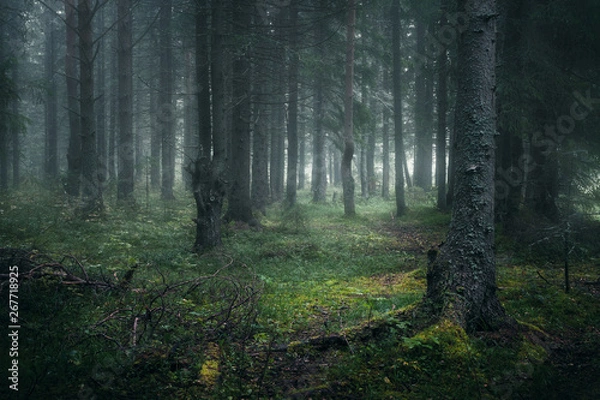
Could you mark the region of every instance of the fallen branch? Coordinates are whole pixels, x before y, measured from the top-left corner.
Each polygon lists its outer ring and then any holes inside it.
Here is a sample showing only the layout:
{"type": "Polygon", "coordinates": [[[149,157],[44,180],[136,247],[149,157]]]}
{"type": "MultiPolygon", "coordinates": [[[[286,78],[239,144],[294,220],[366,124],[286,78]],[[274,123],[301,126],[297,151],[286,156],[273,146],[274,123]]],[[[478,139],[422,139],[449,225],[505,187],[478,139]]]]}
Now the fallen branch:
{"type": "MultiPolygon", "coordinates": [[[[76,257],[69,255],[64,256],[59,262],[53,260],[50,256],[37,253],[37,252],[11,248],[0,248],[0,272],[8,271],[10,267],[18,266],[18,277],[20,281],[41,279],[43,278],[58,279],[61,284],[71,286],[84,286],[108,289],[117,288],[114,284],[107,280],[92,280],[84,266],[76,257]],[[80,272],[80,276],[71,271],[65,264],[67,260],[74,264],[80,272]]],[[[0,293],[8,282],[11,274],[3,273],[0,276],[0,293]]]]}

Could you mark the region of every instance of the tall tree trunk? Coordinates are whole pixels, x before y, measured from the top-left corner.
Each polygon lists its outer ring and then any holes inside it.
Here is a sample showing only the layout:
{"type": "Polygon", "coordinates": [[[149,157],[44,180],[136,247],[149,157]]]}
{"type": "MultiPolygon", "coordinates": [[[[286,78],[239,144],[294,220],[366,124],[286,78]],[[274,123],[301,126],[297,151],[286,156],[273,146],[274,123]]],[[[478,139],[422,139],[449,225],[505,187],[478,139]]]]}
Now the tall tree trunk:
{"type": "Polygon", "coordinates": [[[366,158],[367,153],[365,143],[367,139],[367,133],[363,134],[362,142],[359,146],[359,162],[358,166],[359,170],[360,185],[361,197],[363,200],[368,198],[368,190],[367,169],[366,165],[367,163],[367,156],[366,158]]]}
{"type": "Polygon", "coordinates": [[[45,76],[48,86],[48,91],[46,92],[45,115],[45,128],[46,132],[45,149],[45,174],[52,183],[58,178],[59,166],[58,153],[58,149],[57,90],[55,64],[56,58],[55,31],[53,20],[54,16],[51,10],[47,9],[45,17],[45,34],[46,38],[45,47],[45,76]]]}
{"type": "MultiPolygon", "coordinates": [[[[369,128],[368,132],[366,153],[366,171],[368,187],[368,196],[372,197],[376,195],[376,189],[377,179],[375,173],[375,153],[376,143],[375,132],[376,128],[375,119],[373,119],[373,123],[369,124],[369,128]]],[[[371,109],[377,110],[378,106],[375,102],[375,99],[371,99],[371,109]]]]}
{"type": "Polygon", "coordinates": [[[344,212],[346,216],[351,216],[355,215],[355,208],[354,195],[355,183],[352,174],[352,163],[354,152],[353,111],[353,94],[354,72],[354,43],[355,21],[356,10],[354,0],[348,0],[348,14],[347,25],[346,48],[345,75],[344,112],[344,149],[342,157],[341,169],[343,190],[344,212]]]}
{"type": "MultiPolygon", "coordinates": [[[[244,46],[246,51],[236,53],[233,63],[233,95],[234,103],[232,111],[232,159],[231,180],[231,186],[229,197],[228,209],[225,219],[232,221],[251,222],[253,219],[250,192],[250,121],[251,114],[250,99],[250,79],[249,48],[244,46]]],[[[248,32],[250,25],[250,17],[247,0],[233,0],[233,35],[242,39],[248,32]]]]}
{"type": "MultiPolygon", "coordinates": [[[[432,128],[431,124],[432,116],[432,87],[432,61],[429,57],[425,57],[426,62],[419,64],[421,66],[416,70],[415,85],[415,156],[414,163],[413,182],[415,186],[420,187],[426,190],[430,190],[432,185],[432,128]]],[[[422,21],[417,21],[416,28],[417,53],[421,55],[425,54],[426,28],[426,23],[422,21]]]]}
{"type": "MultiPolygon", "coordinates": [[[[298,123],[298,181],[297,190],[303,190],[305,186],[306,176],[306,124],[304,119],[300,119],[298,123]]],[[[303,108],[299,109],[300,114],[304,114],[303,108]]]]}
{"type": "Polygon", "coordinates": [[[213,29],[210,57],[211,67],[209,76],[208,37],[208,22],[209,4],[207,0],[202,0],[198,5],[196,20],[196,39],[199,118],[199,138],[201,145],[201,149],[191,171],[192,185],[197,211],[196,226],[195,251],[201,252],[221,245],[221,216],[223,203],[226,191],[225,180],[227,144],[227,137],[224,130],[224,104],[225,88],[223,64],[223,33],[224,15],[223,2],[213,2],[210,10],[213,29]],[[210,120],[210,113],[211,107],[210,96],[212,90],[212,126],[210,120]],[[213,151],[211,156],[211,137],[213,151]],[[211,135],[211,125],[214,131],[211,135]]]}
{"type": "Polygon", "coordinates": [[[175,173],[175,148],[176,144],[174,128],[175,111],[175,107],[173,103],[173,55],[171,25],[172,13],[172,0],[165,0],[161,2],[161,9],[159,19],[160,31],[160,64],[159,68],[160,82],[160,87],[158,99],[158,123],[160,131],[161,141],[161,197],[165,200],[171,200],[175,198],[173,193],[175,173]]]}
{"type": "Polygon", "coordinates": [[[404,185],[403,164],[405,160],[403,137],[402,89],[402,72],[401,45],[401,20],[399,0],[393,0],[391,9],[392,27],[392,56],[393,60],[392,79],[392,89],[394,101],[394,119],[395,163],[395,185],[396,213],[398,217],[402,215],[406,212],[406,207],[404,185]]]}
{"type": "MultiPolygon", "coordinates": [[[[268,119],[268,109],[267,105],[260,101],[255,105],[256,121],[254,127],[252,139],[253,156],[252,157],[252,185],[251,190],[252,206],[265,216],[269,195],[269,176],[268,172],[269,150],[268,119]]],[[[264,80],[260,85],[264,89],[264,80]]]]}
{"type": "Polygon", "coordinates": [[[81,135],[81,150],[82,160],[81,165],[82,185],[83,207],[82,211],[84,215],[97,212],[103,209],[102,190],[98,174],[98,162],[96,146],[94,107],[94,76],[93,71],[94,53],[92,20],[94,15],[92,8],[91,0],[79,0],[78,7],[78,32],[80,40],[80,113],[81,135]]]}
{"type": "MultiPolygon", "coordinates": [[[[285,163],[284,156],[284,145],[285,139],[284,135],[285,117],[285,112],[284,81],[283,74],[276,78],[275,87],[275,98],[273,102],[273,118],[271,130],[270,179],[271,197],[272,201],[277,201],[281,200],[283,196],[284,168],[285,163]]],[[[276,50],[276,57],[280,59],[283,57],[281,49],[276,50]]]]}
{"type": "Polygon", "coordinates": [[[97,60],[96,76],[97,74],[96,91],[98,94],[95,106],[96,114],[96,131],[99,177],[100,181],[103,185],[108,179],[107,164],[106,129],[106,98],[107,94],[106,87],[106,70],[105,66],[106,52],[105,40],[103,35],[106,28],[104,22],[105,14],[104,7],[98,10],[98,21],[97,28],[99,37],[98,42],[97,60]]]}
{"type": "Polygon", "coordinates": [[[330,147],[331,151],[332,167],[331,179],[333,186],[339,187],[341,183],[342,179],[341,166],[341,152],[333,143],[330,147]]]}
{"type": "MultiPolygon", "coordinates": [[[[437,107],[438,121],[436,141],[436,176],[437,198],[437,208],[440,210],[446,210],[446,133],[447,124],[446,122],[447,106],[447,52],[444,46],[440,52],[437,61],[438,82],[437,89],[437,107]]],[[[439,32],[444,28],[447,22],[445,14],[446,12],[446,6],[445,1],[442,1],[441,14],[439,22],[439,32]]]]}
{"type": "Polygon", "coordinates": [[[183,143],[182,166],[181,170],[182,176],[182,180],[186,189],[190,190],[192,188],[191,183],[191,176],[187,169],[188,165],[199,157],[199,130],[195,128],[199,126],[197,120],[198,113],[193,112],[197,109],[197,102],[198,96],[191,95],[197,91],[194,86],[197,82],[194,65],[192,50],[188,49],[185,53],[185,61],[184,65],[185,71],[183,80],[184,90],[183,106],[184,110],[183,115],[183,143]]]}
{"type": "Polygon", "coordinates": [[[470,332],[480,329],[497,329],[508,321],[497,295],[494,248],[494,138],[496,131],[496,117],[494,100],[495,80],[495,23],[496,17],[495,0],[467,0],[465,8],[468,18],[468,27],[461,35],[459,42],[458,87],[456,109],[457,142],[456,157],[456,188],[450,227],[446,241],[437,257],[431,264],[427,274],[427,298],[440,317],[452,320],[470,332]]]}
{"type": "MultiPolygon", "coordinates": [[[[266,216],[266,208],[269,198],[269,132],[270,108],[268,103],[269,97],[268,77],[266,71],[268,71],[268,59],[272,54],[273,47],[271,41],[265,41],[259,44],[255,50],[257,54],[257,63],[255,69],[256,73],[255,80],[255,88],[253,96],[256,100],[253,105],[254,109],[254,125],[252,139],[252,175],[251,198],[253,208],[266,216]]],[[[263,19],[263,23],[257,26],[261,35],[269,36],[271,29],[269,21],[263,19]]]]}
{"type": "Polygon", "coordinates": [[[118,174],[117,197],[120,202],[133,203],[134,179],[134,147],[133,124],[133,58],[132,25],[133,21],[132,14],[132,0],[118,0],[118,55],[119,75],[118,79],[119,107],[118,174]]]}
{"type": "MultiPolygon", "coordinates": [[[[382,167],[382,195],[383,199],[388,200],[390,196],[390,189],[389,185],[390,179],[390,123],[389,125],[390,115],[389,108],[384,103],[382,114],[382,167]]],[[[389,70],[384,66],[383,73],[383,89],[387,94],[389,91],[389,70]]]]}
{"type": "MultiPolygon", "coordinates": [[[[362,137],[359,143],[359,161],[358,165],[359,171],[360,187],[361,197],[363,200],[367,199],[369,194],[368,191],[367,162],[367,146],[369,134],[369,128],[364,122],[362,128],[360,131],[362,137]]],[[[361,84],[361,98],[360,100],[363,108],[368,110],[368,101],[366,79],[363,77],[361,84]]],[[[366,64],[366,57],[362,57],[361,63],[366,64]]]]}
{"type": "Polygon", "coordinates": [[[297,6],[296,2],[291,2],[289,9],[289,24],[290,28],[289,37],[289,64],[288,87],[288,127],[287,131],[288,147],[287,177],[286,194],[286,207],[293,207],[296,203],[297,192],[298,160],[298,75],[299,65],[297,24],[298,14],[297,6]]]}
{"type": "MultiPolygon", "coordinates": [[[[209,41],[210,37],[209,32],[210,13],[211,13],[210,5],[208,0],[200,0],[198,4],[196,19],[196,75],[198,99],[197,98],[198,112],[199,144],[198,157],[211,157],[212,151],[212,138],[211,105],[210,62],[211,62],[209,41]]],[[[214,53],[219,53],[223,50],[217,48],[214,53]]],[[[219,29],[215,26],[213,30],[219,29]]]]}
{"type": "Polygon", "coordinates": [[[314,111],[314,122],[313,153],[313,161],[311,186],[313,195],[312,201],[316,203],[326,203],[327,178],[326,152],[325,133],[323,128],[324,108],[324,95],[323,80],[319,75],[316,79],[314,111]]]}
{"type": "MultiPolygon", "coordinates": [[[[107,150],[107,167],[108,179],[113,182],[117,182],[117,171],[116,167],[117,151],[118,112],[118,74],[118,56],[117,52],[111,51],[109,54],[109,72],[110,70],[109,88],[107,93],[109,104],[107,150]]],[[[113,49],[118,49],[118,34],[112,35],[109,47],[113,49]]],[[[118,11],[115,6],[113,13],[113,17],[116,21],[118,11]]]]}
{"type": "MultiPolygon", "coordinates": [[[[160,188],[161,184],[161,152],[162,142],[159,118],[156,117],[159,109],[158,102],[159,96],[156,90],[150,88],[149,99],[149,115],[152,116],[149,123],[150,127],[150,155],[149,159],[150,179],[150,186],[155,190],[160,188]]],[[[150,82],[150,87],[154,89],[157,80],[153,75],[150,82]]],[[[152,38],[155,50],[159,50],[158,42],[156,38],[152,38]]],[[[157,53],[156,57],[160,57],[157,53]]]]}
{"type": "Polygon", "coordinates": [[[77,17],[75,0],[65,0],[66,45],[65,68],[65,72],[67,92],[67,104],[69,119],[69,143],[67,153],[67,178],[65,190],[69,196],[78,197],[80,193],[81,163],[81,134],[78,86],[79,78],[77,72],[77,60],[79,57],[77,39],[77,17]]]}
{"type": "MultiPolygon", "coordinates": [[[[316,73],[314,80],[314,88],[315,92],[314,103],[314,125],[313,148],[313,155],[311,187],[314,203],[325,203],[327,186],[326,143],[325,132],[323,128],[324,112],[324,79],[322,73],[316,73]]],[[[324,61],[325,56],[325,49],[324,42],[326,38],[325,25],[321,22],[316,28],[316,41],[315,52],[318,60],[324,61]]],[[[324,11],[326,8],[323,0],[319,3],[324,11]]]]}

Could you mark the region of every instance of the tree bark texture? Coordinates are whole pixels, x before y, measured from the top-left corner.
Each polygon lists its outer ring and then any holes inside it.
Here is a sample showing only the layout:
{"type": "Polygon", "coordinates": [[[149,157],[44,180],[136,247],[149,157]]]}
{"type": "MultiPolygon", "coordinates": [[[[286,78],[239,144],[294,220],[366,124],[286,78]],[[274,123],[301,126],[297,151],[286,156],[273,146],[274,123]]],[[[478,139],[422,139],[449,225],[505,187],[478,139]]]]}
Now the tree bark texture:
{"type": "Polygon", "coordinates": [[[449,232],[437,258],[432,262],[427,274],[427,298],[441,317],[453,320],[468,331],[483,329],[496,329],[506,322],[506,315],[497,295],[494,249],[494,138],[496,131],[496,119],[494,99],[495,81],[495,28],[496,12],[494,0],[467,0],[464,8],[468,16],[468,27],[461,35],[459,43],[458,87],[456,110],[456,170],[455,195],[449,232]]]}
{"type": "Polygon", "coordinates": [[[222,163],[213,161],[206,157],[201,157],[193,164],[193,168],[189,171],[192,177],[192,185],[197,212],[196,225],[196,236],[194,246],[194,251],[201,252],[208,250],[212,248],[221,246],[221,221],[222,207],[226,191],[225,182],[222,177],[222,172],[218,169],[222,163]]]}
{"type": "Polygon", "coordinates": [[[352,173],[352,162],[354,154],[353,109],[354,57],[354,49],[355,17],[356,13],[354,0],[348,0],[348,14],[346,44],[345,79],[344,110],[344,148],[342,156],[341,170],[343,190],[344,212],[346,216],[355,216],[355,203],[354,199],[355,183],[352,173]]]}

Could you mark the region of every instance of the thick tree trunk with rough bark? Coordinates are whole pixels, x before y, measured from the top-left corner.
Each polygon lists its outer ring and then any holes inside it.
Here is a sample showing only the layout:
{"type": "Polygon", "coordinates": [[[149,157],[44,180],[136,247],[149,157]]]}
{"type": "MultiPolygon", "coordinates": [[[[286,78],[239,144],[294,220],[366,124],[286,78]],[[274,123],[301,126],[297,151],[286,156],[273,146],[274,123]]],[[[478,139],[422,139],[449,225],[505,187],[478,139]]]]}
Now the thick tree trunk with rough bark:
{"type": "Polygon", "coordinates": [[[342,156],[341,170],[343,190],[344,212],[346,216],[351,216],[355,215],[355,203],[354,199],[355,183],[352,173],[352,162],[354,154],[353,109],[353,92],[354,70],[354,40],[355,18],[355,5],[354,0],[348,0],[348,12],[346,46],[345,86],[344,103],[344,148],[342,156]]]}
{"type": "Polygon", "coordinates": [[[497,295],[494,248],[494,138],[496,131],[496,117],[494,100],[495,80],[495,31],[496,9],[494,0],[467,0],[464,8],[468,16],[468,26],[461,36],[459,43],[458,87],[456,110],[456,171],[455,194],[451,223],[447,238],[435,260],[431,263],[427,275],[427,299],[441,317],[453,320],[468,331],[483,329],[497,329],[508,321],[497,295]]]}
{"type": "Polygon", "coordinates": [[[197,212],[196,225],[196,235],[194,247],[194,251],[198,252],[202,252],[221,245],[221,219],[222,207],[226,191],[225,182],[222,177],[222,171],[219,170],[223,165],[219,162],[210,161],[208,157],[202,157],[197,160],[189,171],[192,177],[192,185],[197,212]]]}

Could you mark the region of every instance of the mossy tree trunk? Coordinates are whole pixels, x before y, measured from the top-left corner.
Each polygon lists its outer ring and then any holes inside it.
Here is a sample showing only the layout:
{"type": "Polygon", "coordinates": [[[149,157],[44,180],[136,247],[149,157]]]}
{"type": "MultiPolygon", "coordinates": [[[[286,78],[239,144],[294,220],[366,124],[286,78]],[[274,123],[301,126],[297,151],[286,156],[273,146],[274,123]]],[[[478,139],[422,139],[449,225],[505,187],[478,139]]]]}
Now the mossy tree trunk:
{"type": "Polygon", "coordinates": [[[469,331],[481,329],[496,329],[508,321],[497,295],[494,249],[494,138],[496,131],[496,119],[494,99],[495,79],[495,31],[496,9],[494,0],[468,0],[463,3],[468,17],[468,27],[462,34],[459,44],[459,73],[456,110],[456,181],[451,223],[447,239],[436,259],[431,264],[427,276],[428,285],[426,297],[442,318],[449,318],[469,331]]]}

